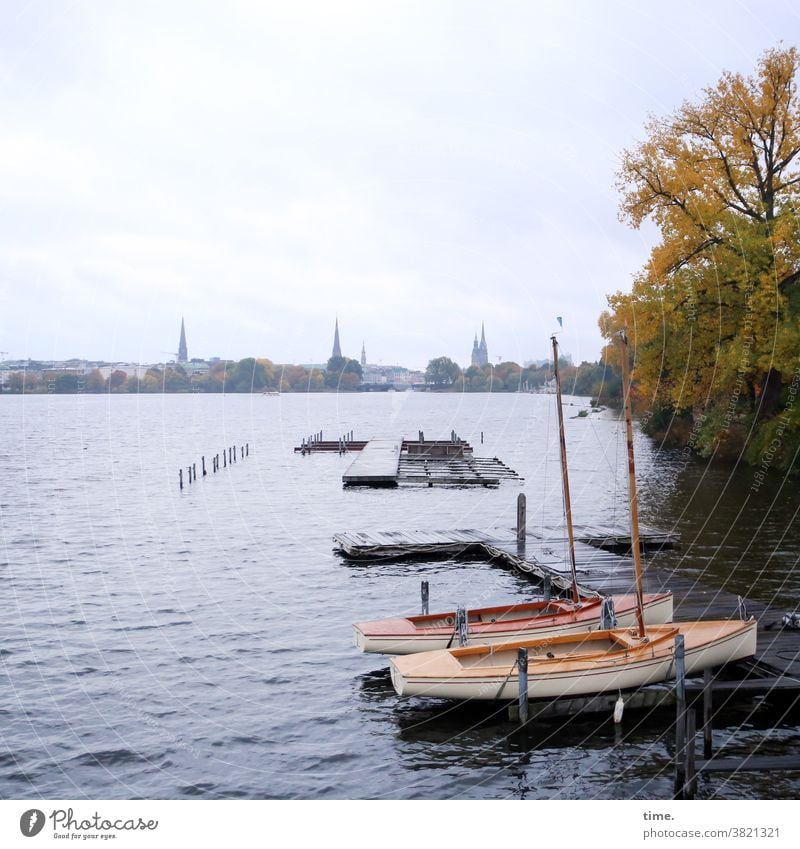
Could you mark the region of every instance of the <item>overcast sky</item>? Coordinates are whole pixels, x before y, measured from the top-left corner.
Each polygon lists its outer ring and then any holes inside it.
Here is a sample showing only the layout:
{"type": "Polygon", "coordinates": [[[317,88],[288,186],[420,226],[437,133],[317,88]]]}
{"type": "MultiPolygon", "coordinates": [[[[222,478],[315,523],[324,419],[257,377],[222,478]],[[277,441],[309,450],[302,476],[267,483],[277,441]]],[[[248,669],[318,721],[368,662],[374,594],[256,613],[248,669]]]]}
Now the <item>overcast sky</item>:
{"type": "Polygon", "coordinates": [[[664,114],[717,80],[723,68],[751,73],[761,52],[780,43],[800,44],[798,7],[789,2],[434,2],[149,2],[5,0],[0,7],[0,348],[6,358],[64,359],[73,356],[142,362],[165,360],[177,347],[181,316],[185,316],[190,357],[267,356],[277,362],[321,362],[330,357],[334,320],[338,314],[344,354],[358,356],[364,339],[369,361],[419,366],[442,354],[467,364],[474,334],[484,320],[490,357],[521,361],[546,356],[556,316],[564,316],[563,350],[594,361],[602,345],[596,322],[608,293],[628,287],[657,236],[651,228],[633,232],[618,221],[614,175],[621,151],[639,139],[648,113],[664,114]]]}

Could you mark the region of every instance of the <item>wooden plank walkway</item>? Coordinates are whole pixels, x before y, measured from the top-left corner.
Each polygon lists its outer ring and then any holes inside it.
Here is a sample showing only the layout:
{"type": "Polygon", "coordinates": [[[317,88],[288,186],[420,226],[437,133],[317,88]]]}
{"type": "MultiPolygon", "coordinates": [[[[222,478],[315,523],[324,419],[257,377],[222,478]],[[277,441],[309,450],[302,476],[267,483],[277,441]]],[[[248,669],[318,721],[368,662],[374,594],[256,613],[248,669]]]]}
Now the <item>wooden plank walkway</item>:
{"type": "Polygon", "coordinates": [[[496,458],[482,458],[469,455],[463,456],[429,457],[424,454],[415,455],[402,453],[399,466],[399,481],[406,483],[414,483],[431,487],[435,485],[476,486],[497,487],[502,480],[522,480],[518,473],[496,458]]]}
{"type": "Polygon", "coordinates": [[[397,486],[399,462],[402,448],[402,439],[374,439],[369,441],[359,453],[342,477],[344,486],[397,486]]]}

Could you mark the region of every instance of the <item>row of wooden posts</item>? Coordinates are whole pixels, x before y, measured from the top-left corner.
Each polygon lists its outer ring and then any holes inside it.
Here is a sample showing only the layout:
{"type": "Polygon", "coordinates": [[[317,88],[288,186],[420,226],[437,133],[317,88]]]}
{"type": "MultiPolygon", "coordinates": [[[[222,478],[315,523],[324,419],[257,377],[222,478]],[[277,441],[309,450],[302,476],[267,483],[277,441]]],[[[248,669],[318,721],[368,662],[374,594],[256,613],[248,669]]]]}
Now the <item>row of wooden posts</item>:
{"type": "MultiPolygon", "coordinates": [[[[243,459],[249,456],[249,442],[239,446],[231,446],[223,450],[221,454],[222,458],[222,462],[220,464],[220,454],[216,454],[211,458],[212,464],[212,473],[216,473],[221,468],[225,468],[230,464],[236,463],[239,459],[243,459]]],[[[187,475],[187,483],[190,484],[197,480],[197,471],[196,464],[194,463],[186,467],[187,475]]],[[[201,458],[201,473],[202,477],[207,476],[206,461],[204,454],[201,458]]],[[[179,487],[182,491],[184,487],[184,470],[182,467],[179,471],[179,487]]]]}
{"type": "MultiPolygon", "coordinates": [[[[302,439],[300,449],[302,454],[311,453],[316,446],[320,445],[323,441],[323,430],[319,431],[302,439]]],[[[346,453],[348,449],[348,445],[354,441],[354,431],[352,430],[347,433],[337,438],[338,448],[339,455],[346,453]]]]}
{"type": "MultiPolygon", "coordinates": [[[[682,633],[675,636],[674,656],[676,680],[675,689],[676,702],[674,795],[676,799],[690,799],[694,797],[697,782],[696,761],[696,742],[697,720],[695,707],[687,707],[686,691],[685,642],[682,633]]],[[[713,671],[707,668],[704,672],[702,695],[702,716],[703,758],[708,761],[712,756],[712,699],[713,671]]],[[[518,709],[520,726],[525,726],[529,719],[528,674],[528,648],[518,648],[517,664],[519,679],[518,709]]],[[[454,634],[460,647],[468,643],[468,612],[464,607],[458,607],[456,612],[454,634]]],[[[612,599],[604,599],[601,628],[612,628],[617,625],[612,599]]],[[[425,579],[421,584],[421,615],[429,615],[430,583],[425,579]]],[[[550,598],[550,587],[545,583],[545,597],[550,598]]]]}

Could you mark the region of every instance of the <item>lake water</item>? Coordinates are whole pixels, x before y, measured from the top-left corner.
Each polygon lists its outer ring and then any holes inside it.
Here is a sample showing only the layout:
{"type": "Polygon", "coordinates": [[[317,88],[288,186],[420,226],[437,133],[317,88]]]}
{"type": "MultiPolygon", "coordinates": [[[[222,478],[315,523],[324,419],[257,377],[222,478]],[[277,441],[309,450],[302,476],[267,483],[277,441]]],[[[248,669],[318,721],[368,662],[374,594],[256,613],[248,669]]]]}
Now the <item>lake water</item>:
{"type": "MultiPolygon", "coordinates": [[[[351,622],[419,609],[419,580],[430,581],[432,609],[525,599],[532,587],[518,575],[479,562],[349,565],[333,552],[331,536],[341,530],[512,526],[518,491],[527,492],[530,528],[562,521],[554,400],[552,396],[383,393],[360,395],[29,396],[0,398],[0,512],[3,615],[0,627],[0,798],[669,798],[672,787],[670,714],[628,714],[620,731],[606,717],[544,723],[527,735],[519,735],[502,710],[396,697],[389,681],[384,657],[359,654],[352,646],[351,622]],[[321,430],[328,439],[353,429],[357,438],[408,435],[447,438],[453,428],[482,454],[499,457],[526,478],[494,489],[343,490],[340,476],[353,457],[294,455],[302,436],[321,430]],[[249,443],[250,456],[212,475],[210,457],[227,446],[249,443]],[[209,475],[179,491],[177,470],[206,456],[209,475]]],[[[781,610],[794,609],[800,589],[797,485],[778,476],[751,494],[752,471],[696,463],[636,435],[643,522],[677,528],[685,542],[679,551],[660,555],[655,564],[774,604],[781,610]]],[[[575,521],[627,522],[624,447],[615,413],[608,411],[566,421],[575,521]]],[[[715,731],[716,743],[740,754],[759,741],[762,754],[798,745],[797,718],[753,701],[725,714],[715,731]]],[[[741,774],[700,782],[700,797],[795,798],[799,776],[741,774]]],[[[587,399],[566,399],[568,415],[575,415],[587,399]]]]}

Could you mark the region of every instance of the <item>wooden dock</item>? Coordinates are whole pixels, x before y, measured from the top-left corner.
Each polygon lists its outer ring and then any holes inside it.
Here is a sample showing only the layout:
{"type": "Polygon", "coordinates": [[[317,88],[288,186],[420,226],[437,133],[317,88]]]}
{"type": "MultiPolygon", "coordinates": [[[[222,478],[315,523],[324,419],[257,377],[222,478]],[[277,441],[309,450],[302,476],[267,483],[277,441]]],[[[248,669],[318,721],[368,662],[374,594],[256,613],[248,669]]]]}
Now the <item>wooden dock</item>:
{"type": "Polygon", "coordinates": [[[402,438],[392,439],[375,439],[365,442],[343,438],[337,441],[324,441],[320,438],[309,438],[293,450],[304,455],[322,452],[344,454],[354,450],[357,455],[342,477],[344,487],[396,487],[402,484],[428,487],[439,486],[471,486],[498,487],[502,481],[512,480],[521,481],[521,477],[497,457],[475,457],[472,445],[453,434],[451,440],[426,440],[420,433],[420,440],[413,441],[402,438]]]}
{"type": "Polygon", "coordinates": [[[403,441],[399,439],[373,439],[368,442],[356,457],[342,477],[343,483],[346,486],[395,487],[398,483],[399,464],[403,441]]]}

